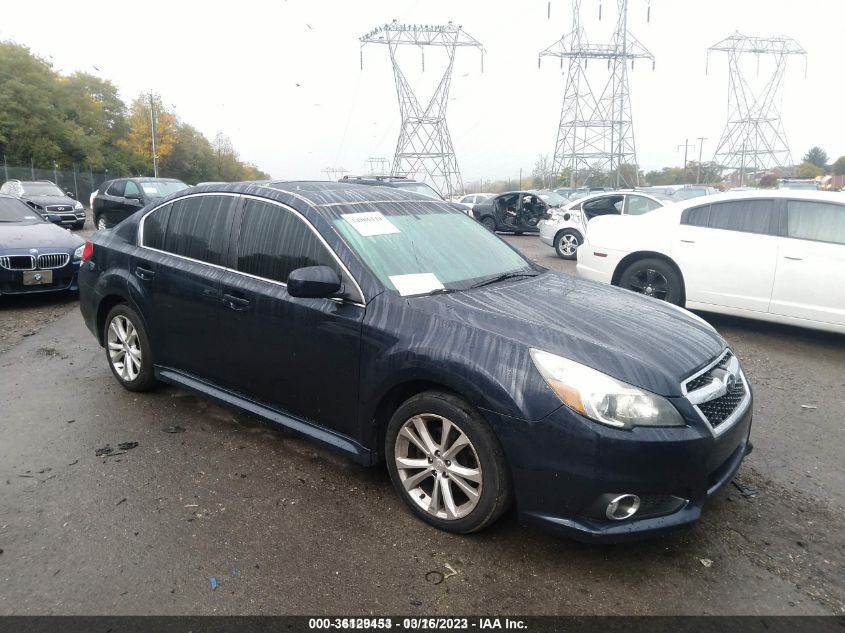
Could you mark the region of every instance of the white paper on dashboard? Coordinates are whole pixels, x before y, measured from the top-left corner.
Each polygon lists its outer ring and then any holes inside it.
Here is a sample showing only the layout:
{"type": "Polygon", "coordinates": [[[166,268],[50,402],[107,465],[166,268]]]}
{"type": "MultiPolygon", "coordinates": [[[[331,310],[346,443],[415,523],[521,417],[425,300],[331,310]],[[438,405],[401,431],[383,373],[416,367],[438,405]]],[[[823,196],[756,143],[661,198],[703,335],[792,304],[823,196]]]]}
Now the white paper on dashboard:
{"type": "Polygon", "coordinates": [[[433,273],[421,273],[417,274],[409,274],[388,276],[391,282],[399,293],[403,296],[427,293],[434,290],[443,289],[444,287],[438,278],[433,273]]]}
{"type": "Polygon", "coordinates": [[[158,190],[154,187],[152,187],[144,186],[143,188],[145,193],[152,194],[156,194],[158,190]]]}
{"type": "Polygon", "coordinates": [[[380,235],[400,233],[399,229],[379,212],[362,212],[350,214],[342,214],[342,218],[353,226],[360,235],[367,237],[380,235]]]}

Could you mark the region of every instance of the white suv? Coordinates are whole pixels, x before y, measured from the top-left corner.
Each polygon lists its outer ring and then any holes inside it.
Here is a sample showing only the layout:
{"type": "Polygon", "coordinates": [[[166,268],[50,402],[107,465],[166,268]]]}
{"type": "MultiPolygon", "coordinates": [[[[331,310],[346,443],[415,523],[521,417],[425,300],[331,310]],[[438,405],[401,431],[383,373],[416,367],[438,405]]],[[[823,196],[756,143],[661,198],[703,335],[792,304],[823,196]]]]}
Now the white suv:
{"type": "Polygon", "coordinates": [[[547,218],[539,222],[540,238],[545,244],[554,247],[559,257],[569,260],[575,260],[577,248],[584,240],[587,222],[592,218],[601,215],[640,215],[661,207],[669,202],[670,198],[664,195],[634,191],[619,191],[610,193],[602,192],[578,199],[558,209],[551,210],[547,218]]]}

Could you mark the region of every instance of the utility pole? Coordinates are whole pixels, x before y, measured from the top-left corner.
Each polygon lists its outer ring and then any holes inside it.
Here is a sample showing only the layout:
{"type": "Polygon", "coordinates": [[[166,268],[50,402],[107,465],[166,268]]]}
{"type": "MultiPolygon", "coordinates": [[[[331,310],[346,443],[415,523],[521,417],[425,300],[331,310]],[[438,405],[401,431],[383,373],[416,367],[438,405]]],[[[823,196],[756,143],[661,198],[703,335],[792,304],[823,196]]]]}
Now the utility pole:
{"type": "Polygon", "coordinates": [[[3,157],[4,159],[4,180],[8,181],[8,171],[6,154],[4,153],[3,157]]]}
{"type": "Polygon", "coordinates": [[[522,188],[522,168],[520,168],[519,171],[519,187],[518,187],[521,192],[522,188]]]}
{"type": "Polygon", "coordinates": [[[684,164],[683,169],[685,174],[688,162],[688,151],[691,146],[695,150],[695,146],[689,144],[689,140],[688,137],[683,145],[678,145],[676,151],[682,147],[685,149],[684,158],[684,164]]]}
{"type": "Polygon", "coordinates": [[[701,168],[703,152],[703,145],[705,140],[708,140],[707,137],[697,137],[697,140],[699,140],[699,159],[697,169],[696,184],[700,184],[701,168]]]}
{"type": "Polygon", "coordinates": [[[151,90],[150,95],[150,109],[151,131],[152,154],[154,171],[154,177],[158,177],[157,168],[156,141],[156,126],[154,110],[154,100],[153,93],[151,90]]]}

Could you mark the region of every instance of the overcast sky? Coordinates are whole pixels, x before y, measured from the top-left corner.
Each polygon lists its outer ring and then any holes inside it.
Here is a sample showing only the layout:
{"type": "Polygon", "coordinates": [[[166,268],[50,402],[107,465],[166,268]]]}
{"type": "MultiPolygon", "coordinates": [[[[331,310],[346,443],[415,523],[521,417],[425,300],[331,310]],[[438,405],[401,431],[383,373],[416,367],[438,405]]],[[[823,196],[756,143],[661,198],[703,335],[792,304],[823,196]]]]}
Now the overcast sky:
{"type": "MultiPolygon", "coordinates": [[[[325,178],[320,171],[329,166],[365,173],[368,157],[392,157],[399,129],[398,105],[386,46],[365,46],[363,70],[359,68],[359,37],[394,18],[404,23],[443,24],[451,20],[485,45],[483,75],[477,50],[458,50],[447,117],[463,179],[506,177],[530,170],[539,155],[553,153],[565,80],[552,58],[537,67],[537,54],[571,29],[571,0],[551,0],[551,19],[547,19],[547,0],[297,0],[205,2],[146,0],[142,3],[83,1],[17,3],[0,25],[0,39],[12,39],[51,61],[60,72],[87,71],[116,82],[126,100],[152,88],[184,119],[212,138],[219,130],[229,135],[242,157],[279,178],[325,178]]],[[[796,39],[809,53],[806,79],[803,61],[794,58],[787,73],[782,112],[785,127],[795,161],[817,143],[834,159],[845,153],[843,38],[845,31],[845,0],[651,0],[651,22],[646,23],[647,0],[630,0],[630,30],[656,57],[656,69],[638,63],[630,76],[638,160],[644,170],[682,163],[684,139],[705,136],[704,159],[711,159],[727,119],[727,57],[711,55],[709,74],[705,74],[706,49],[738,30],[750,36],[788,35],[796,39]]],[[[425,102],[445,60],[442,50],[429,49],[423,74],[417,50],[402,58],[408,79],[420,85],[420,98],[425,102]]],[[[601,40],[614,17],[616,1],[603,0],[603,22],[597,22],[599,0],[582,0],[589,39],[601,40]]],[[[771,71],[770,61],[760,61],[760,77],[771,71]]],[[[590,71],[601,74],[600,62],[590,71]]]]}

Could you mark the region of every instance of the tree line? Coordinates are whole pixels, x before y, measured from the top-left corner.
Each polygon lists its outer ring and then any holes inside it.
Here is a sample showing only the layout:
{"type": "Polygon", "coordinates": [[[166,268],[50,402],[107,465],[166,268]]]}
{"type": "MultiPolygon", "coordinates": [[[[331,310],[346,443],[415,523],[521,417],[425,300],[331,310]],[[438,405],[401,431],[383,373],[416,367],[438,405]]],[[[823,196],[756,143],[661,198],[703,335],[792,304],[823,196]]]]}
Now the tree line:
{"type": "Polygon", "coordinates": [[[206,181],[234,181],[268,179],[269,175],[250,163],[241,160],[228,137],[219,132],[212,142],[162,103],[160,95],[141,94],[127,105],[121,98],[117,88],[112,82],[86,72],[76,72],[66,76],[57,72],[49,62],[33,54],[27,47],[4,40],[0,45],[0,153],[8,164],[50,168],[70,169],[75,166],[118,175],[153,175],[151,107],[154,113],[156,149],[159,175],[181,179],[190,184],[206,181]]]}

